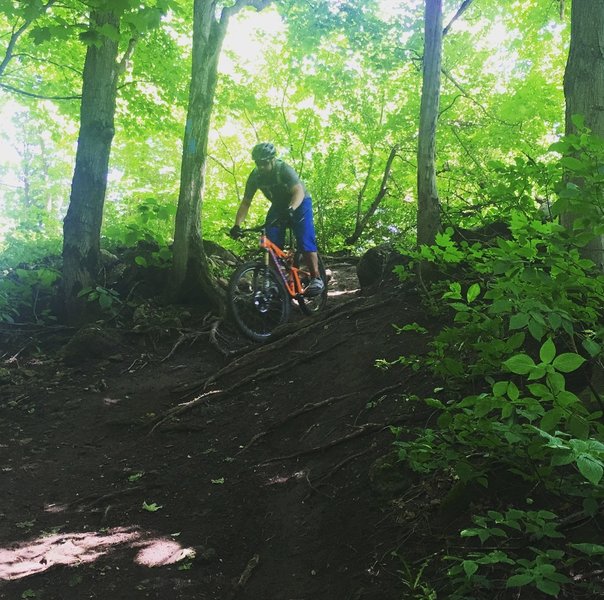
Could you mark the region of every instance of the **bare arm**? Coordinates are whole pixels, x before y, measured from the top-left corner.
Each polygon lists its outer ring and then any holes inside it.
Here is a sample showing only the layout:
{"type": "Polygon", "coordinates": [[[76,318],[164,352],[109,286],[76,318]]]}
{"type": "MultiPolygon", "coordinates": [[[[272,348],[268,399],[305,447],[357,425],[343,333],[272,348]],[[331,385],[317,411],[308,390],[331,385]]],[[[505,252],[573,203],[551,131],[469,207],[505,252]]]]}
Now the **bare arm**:
{"type": "Polygon", "coordinates": [[[301,183],[296,183],[291,189],[292,196],[289,204],[289,208],[296,210],[301,204],[304,199],[304,189],[301,183]]]}
{"type": "Polygon", "coordinates": [[[251,198],[244,197],[241,202],[237,211],[235,219],[235,226],[241,226],[247,215],[249,210],[252,200],[251,198]]]}

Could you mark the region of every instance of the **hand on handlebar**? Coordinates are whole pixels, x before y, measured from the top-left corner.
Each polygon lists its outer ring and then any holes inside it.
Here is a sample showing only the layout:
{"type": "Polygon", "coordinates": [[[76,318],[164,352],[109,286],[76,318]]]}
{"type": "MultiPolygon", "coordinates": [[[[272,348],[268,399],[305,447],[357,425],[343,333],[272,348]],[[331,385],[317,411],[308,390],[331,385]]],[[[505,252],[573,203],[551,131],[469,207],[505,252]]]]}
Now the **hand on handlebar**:
{"type": "Polygon", "coordinates": [[[243,233],[241,227],[238,225],[234,225],[229,231],[229,236],[233,239],[238,239],[242,237],[243,233]]]}
{"type": "Polygon", "coordinates": [[[286,212],[281,215],[276,221],[276,225],[277,224],[283,227],[292,227],[295,221],[295,216],[294,218],[295,211],[293,208],[289,207],[286,212]]]}

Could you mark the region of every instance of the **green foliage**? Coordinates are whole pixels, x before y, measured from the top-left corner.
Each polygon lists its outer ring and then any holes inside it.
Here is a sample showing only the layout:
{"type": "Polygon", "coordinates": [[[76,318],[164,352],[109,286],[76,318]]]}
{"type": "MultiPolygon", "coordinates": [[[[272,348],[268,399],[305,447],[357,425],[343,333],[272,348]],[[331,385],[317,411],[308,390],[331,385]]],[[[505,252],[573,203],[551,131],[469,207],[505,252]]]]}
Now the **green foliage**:
{"type": "Polygon", "coordinates": [[[158,511],[162,509],[163,507],[162,505],[158,505],[158,504],[154,502],[148,503],[144,500],[141,508],[145,511],[153,513],[158,511]]]}
{"type": "Polygon", "coordinates": [[[93,303],[97,302],[102,312],[112,315],[116,314],[121,304],[122,303],[118,293],[114,290],[105,288],[101,286],[97,286],[93,288],[84,288],[78,293],[78,297],[85,297],[87,301],[93,303]]]}
{"type": "MultiPolygon", "coordinates": [[[[422,365],[446,382],[446,399],[427,398],[423,401],[438,412],[437,425],[411,433],[406,429],[396,429],[398,456],[419,473],[446,473],[461,486],[476,485],[488,489],[501,478],[514,477],[529,488],[542,490],[541,507],[529,511],[515,508],[513,493],[499,499],[503,506],[472,517],[472,525],[461,530],[461,538],[488,543],[495,549],[462,553],[448,557],[455,564],[449,571],[453,598],[485,597],[500,588],[533,587],[547,595],[558,596],[565,585],[575,585],[594,592],[588,581],[578,583],[569,578],[581,548],[597,556],[600,549],[580,539],[565,539],[560,520],[544,499],[556,499],[556,505],[571,513],[577,511],[589,519],[604,498],[604,414],[579,397],[575,385],[590,376],[582,373],[588,363],[601,358],[604,276],[579,252],[584,242],[600,234],[601,217],[593,205],[599,193],[600,141],[586,135],[580,145],[598,154],[598,161],[590,152],[578,159],[572,140],[557,146],[575,154],[573,162],[564,157],[560,166],[580,170],[587,187],[568,204],[567,185],[559,185],[560,196],[554,208],[586,215],[572,234],[555,222],[542,222],[535,213],[511,212],[508,237],[494,239],[487,245],[453,240],[453,229],[439,235],[434,246],[421,248],[414,256],[415,260],[433,261],[446,276],[433,287],[441,298],[441,309],[451,315],[452,324],[437,335],[422,365]],[[479,390],[464,396],[463,392],[470,384],[479,390]]],[[[408,365],[419,359],[409,355],[394,362],[408,365]]],[[[527,171],[525,183],[517,182],[517,189],[524,189],[533,175],[527,171]]]]}
{"type": "Polygon", "coordinates": [[[55,295],[55,286],[61,274],[56,269],[39,265],[26,268],[17,267],[5,269],[0,280],[0,322],[6,322],[13,323],[17,317],[39,323],[48,323],[56,320],[49,306],[49,299],[55,295]]]}

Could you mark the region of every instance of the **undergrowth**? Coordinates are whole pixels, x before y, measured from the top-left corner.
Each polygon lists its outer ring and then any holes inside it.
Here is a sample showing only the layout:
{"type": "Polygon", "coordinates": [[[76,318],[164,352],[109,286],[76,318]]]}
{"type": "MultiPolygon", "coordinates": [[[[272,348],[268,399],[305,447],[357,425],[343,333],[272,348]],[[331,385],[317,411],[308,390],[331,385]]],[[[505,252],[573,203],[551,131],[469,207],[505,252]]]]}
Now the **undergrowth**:
{"type": "Polygon", "coordinates": [[[598,390],[590,383],[592,372],[602,370],[604,276],[583,251],[586,244],[604,232],[602,196],[604,141],[584,131],[557,144],[553,149],[565,154],[559,165],[567,172],[557,189],[558,199],[551,209],[555,218],[566,212],[581,215],[570,231],[556,221],[543,221],[537,211],[517,210],[509,215],[509,236],[485,244],[453,241],[452,229],[439,235],[434,246],[422,248],[411,256],[417,262],[432,263],[443,277],[430,288],[430,306],[452,316],[452,323],[436,336],[427,357],[402,356],[396,362],[432,371],[445,385],[440,397],[421,399],[439,412],[436,425],[422,429],[396,428],[398,457],[418,473],[451,476],[452,484],[473,490],[472,499],[468,500],[466,526],[459,531],[459,543],[431,566],[445,576],[445,585],[430,587],[431,596],[457,600],[517,597],[523,588],[530,597],[594,598],[604,594],[604,578],[601,568],[604,546],[601,541],[604,459],[603,403],[598,390]],[[497,494],[487,493],[495,480],[517,482],[497,494]]]}

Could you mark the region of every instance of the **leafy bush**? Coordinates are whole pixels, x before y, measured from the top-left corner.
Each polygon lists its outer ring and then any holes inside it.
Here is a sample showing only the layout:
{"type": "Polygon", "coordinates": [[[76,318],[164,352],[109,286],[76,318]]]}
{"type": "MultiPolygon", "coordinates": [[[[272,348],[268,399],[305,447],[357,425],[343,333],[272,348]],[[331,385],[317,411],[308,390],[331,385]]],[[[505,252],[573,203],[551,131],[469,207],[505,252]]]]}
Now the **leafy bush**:
{"type": "Polygon", "coordinates": [[[579,399],[577,382],[585,386],[589,377],[586,367],[602,358],[604,275],[582,253],[582,247],[604,231],[600,206],[604,142],[584,133],[557,144],[553,148],[574,154],[563,158],[560,166],[580,176],[585,185],[578,194],[578,186],[565,178],[558,187],[560,196],[553,208],[554,215],[571,211],[581,215],[571,232],[555,222],[543,222],[537,213],[511,212],[510,239],[497,238],[489,245],[453,241],[452,229],[439,235],[434,246],[421,248],[412,258],[436,263],[444,277],[431,290],[440,295],[440,310],[450,313],[453,322],[436,336],[427,358],[408,356],[394,362],[429,368],[446,383],[447,399],[428,398],[423,400],[439,412],[437,427],[413,431],[397,428],[399,457],[420,473],[439,472],[462,484],[488,488],[503,470],[526,484],[527,489],[540,490],[540,506],[528,511],[517,506],[512,492],[496,500],[501,505],[472,517],[472,525],[460,531],[461,538],[489,541],[490,549],[473,549],[449,555],[450,599],[492,597],[493,590],[529,586],[549,596],[558,596],[565,586],[575,585],[594,595],[603,591],[601,583],[573,575],[593,568],[589,561],[599,555],[602,548],[585,539],[565,538],[564,521],[574,513],[585,519],[594,518],[604,497],[604,429],[601,399],[579,399]],[[566,512],[566,517],[557,517],[555,506],[566,512]],[[471,387],[478,391],[463,395],[471,387]]]}

